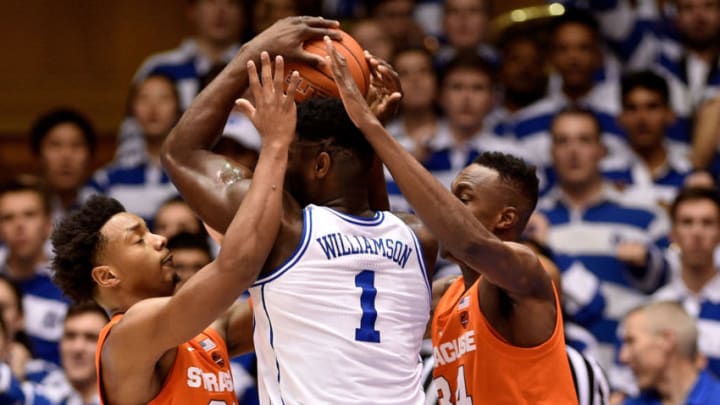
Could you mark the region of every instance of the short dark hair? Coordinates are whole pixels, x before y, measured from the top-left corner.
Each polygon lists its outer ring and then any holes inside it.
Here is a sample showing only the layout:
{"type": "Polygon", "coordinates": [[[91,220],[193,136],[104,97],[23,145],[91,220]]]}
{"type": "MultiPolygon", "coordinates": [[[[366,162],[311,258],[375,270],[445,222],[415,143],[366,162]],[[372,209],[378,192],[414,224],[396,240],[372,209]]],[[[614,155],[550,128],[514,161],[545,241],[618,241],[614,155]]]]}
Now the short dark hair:
{"type": "Polygon", "coordinates": [[[77,302],[92,301],[95,287],[91,274],[91,269],[97,265],[97,253],[105,241],[101,233],[101,229],[108,220],[118,213],[125,212],[125,208],[115,199],[99,195],[94,195],[79,209],[67,215],[56,227],[51,236],[52,243],[55,256],[52,263],[54,274],[54,281],[67,296],[77,302]]]}
{"type": "Polygon", "coordinates": [[[539,181],[536,174],[536,167],[515,156],[500,152],[495,151],[481,153],[473,162],[474,163],[495,170],[499,174],[501,181],[508,185],[517,191],[526,201],[527,206],[525,212],[521,212],[520,230],[524,228],[530,216],[537,205],[539,189],[539,181]]]}
{"type": "Polygon", "coordinates": [[[696,187],[687,187],[680,190],[673,201],[670,207],[670,215],[672,220],[675,221],[678,208],[681,204],[688,201],[703,200],[711,201],[716,207],[720,216],[720,194],[716,188],[700,187],[694,186],[696,187]]]}
{"type": "Polygon", "coordinates": [[[598,117],[595,112],[585,107],[580,106],[573,104],[571,104],[559,110],[553,117],[550,124],[551,131],[557,120],[563,116],[583,116],[589,118],[593,123],[597,133],[598,137],[598,141],[600,141],[602,133],[603,132],[601,123],[598,117]]]}
{"type": "Polygon", "coordinates": [[[371,167],[374,155],[374,151],[362,133],[350,119],[341,100],[337,98],[330,98],[314,97],[298,104],[297,109],[297,120],[296,131],[300,140],[320,142],[327,142],[327,146],[338,146],[344,149],[352,151],[360,160],[363,170],[367,170],[371,167]]]}
{"type": "Polygon", "coordinates": [[[450,74],[459,70],[469,70],[479,72],[487,76],[491,82],[495,82],[496,73],[496,69],[494,65],[480,55],[473,51],[461,51],[444,65],[443,66],[440,71],[439,82],[441,86],[444,85],[447,78],[450,74]]]}
{"type": "Polygon", "coordinates": [[[551,38],[554,38],[559,29],[567,25],[580,25],[588,29],[595,38],[600,38],[600,28],[596,19],[589,13],[587,11],[576,8],[566,8],[564,13],[552,20],[550,27],[551,38]]]}
{"type": "Polygon", "coordinates": [[[206,235],[187,232],[180,232],[169,239],[167,243],[167,248],[172,251],[176,249],[189,249],[200,250],[207,254],[210,259],[213,257],[208,240],[206,235]]]}
{"type": "Polygon", "coordinates": [[[87,313],[94,313],[100,315],[106,322],[110,320],[107,313],[104,309],[94,302],[90,301],[83,301],[85,302],[75,303],[70,306],[66,314],[65,319],[65,323],[69,319],[73,317],[83,315],[87,313]]]}
{"type": "Polygon", "coordinates": [[[27,175],[21,175],[6,182],[0,186],[0,197],[10,193],[29,192],[33,192],[39,196],[44,214],[50,217],[52,210],[52,206],[50,194],[44,182],[35,176],[27,175]]]}
{"type": "Polygon", "coordinates": [[[665,79],[656,73],[649,70],[643,70],[641,71],[630,72],[622,76],[621,83],[621,100],[624,106],[627,95],[634,90],[640,88],[652,91],[660,95],[662,98],[665,105],[669,105],[670,97],[668,85],[665,79]]]}
{"type": "Polygon", "coordinates": [[[68,123],[74,125],[80,129],[85,139],[89,152],[94,153],[97,143],[97,136],[90,121],[82,114],[74,110],[67,108],[59,108],[45,113],[38,118],[31,127],[30,135],[31,147],[34,154],[39,156],[40,152],[41,144],[44,139],[52,129],[59,125],[68,123]]]}

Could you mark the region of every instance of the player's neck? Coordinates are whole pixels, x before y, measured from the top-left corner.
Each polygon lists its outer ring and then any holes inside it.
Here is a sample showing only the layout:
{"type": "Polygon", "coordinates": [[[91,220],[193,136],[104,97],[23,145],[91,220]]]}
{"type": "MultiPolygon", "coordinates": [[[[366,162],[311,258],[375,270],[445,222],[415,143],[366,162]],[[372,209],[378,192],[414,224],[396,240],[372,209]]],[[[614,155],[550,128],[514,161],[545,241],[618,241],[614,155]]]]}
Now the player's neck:
{"type": "Polygon", "coordinates": [[[340,212],[351,215],[360,216],[369,216],[373,215],[373,211],[369,209],[368,196],[367,192],[357,191],[359,192],[348,192],[343,195],[339,195],[326,199],[321,203],[319,205],[328,207],[340,212]]]}

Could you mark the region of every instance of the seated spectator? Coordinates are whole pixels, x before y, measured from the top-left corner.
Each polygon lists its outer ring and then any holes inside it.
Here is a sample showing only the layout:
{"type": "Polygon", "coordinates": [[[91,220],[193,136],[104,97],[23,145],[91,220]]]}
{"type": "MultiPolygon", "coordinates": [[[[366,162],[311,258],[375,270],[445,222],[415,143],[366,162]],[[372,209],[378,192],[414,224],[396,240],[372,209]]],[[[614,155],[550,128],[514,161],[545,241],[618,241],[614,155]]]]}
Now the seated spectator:
{"type": "MultiPolygon", "coordinates": [[[[216,65],[224,65],[229,62],[239,49],[239,41],[245,25],[245,12],[242,0],[188,0],[186,14],[192,27],[193,34],[182,42],[178,48],[152,55],[145,60],[135,74],[132,87],[137,87],[151,75],[160,73],[172,79],[179,99],[179,109],[185,110],[200,90],[203,79],[216,65]]],[[[144,155],[145,147],[142,129],[132,117],[126,117],[121,126],[115,160],[123,165],[132,165],[137,163],[136,157],[144,155]]]]}
{"type": "Polygon", "coordinates": [[[492,0],[446,0],[443,7],[442,22],[444,37],[440,39],[444,42],[436,56],[438,65],[442,67],[449,61],[461,53],[472,53],[480,56],[494,64],[497,60],[496,52],[487,42],[487,37],[490,18],[492,14],[492,0]]]}
{"type": "Polygon", "coordinates": [[[34,386],[30,383],[26,382],[22,382],[22,378],[14,374],[9,357],[11,355],[9,346],[12,341],[10,332],[1,316],[0,318],[0,404],[7,404],[46,405],[54,405],[47,399],[41,395],[36,395],[34,386]]]}
{"type": "Polygon", "coordinates": [[[22,293],[18,285],[13,282],[4,274],[0,273],[0,317],[3,323],[3,329],[7,334],[7,339],[4,343],[2,357],[9,366],[13,374],[20,380],[24,380],[27,372],[26,366],[31,357],[27,336],[24,331],[24,324],[22,300],[22,293]]]}
{"type": "Polygon", "coordinates": [[[58,343],[62,335],[62,324],[69,303],[51,280],[48,259],[44,247],[52,229],[50,201],[47,192],[38,182],[27,178],[19,178],[4,185],[0,190],[0,238],[7,244],[8,255],[4,263],[0,263],[0,271],[19,286],[23,296],[24,320],[25,331],[28,335],[33,357],[39,358],[59,364],[58,343]]]}
{"type": "Polygon", "coordinates": [[[681,303],[690,316],[696,318],[700,338],[698,345],[699,351],[708,358],[708,368],[717,375],[720,375],[720,336],[717,332],[720,328],[720,275],[714,259],[714,253],[720,241],[720,198],[716,189],[696,188],[687,188],[680,191],[670,209],[672,223],[671,240],[679,251],[680,269],[670,283],[656,292],[652,297],[661,300],[669,300],[681,303]]]}
{"type": "Polygon", "coordinates": [[[647,405],[678,404],[711,405],[717,404],[720,397],[720,382],[709,372],[700,367],[698,348],[698,332],[695,320],[690,316],[676,303],[660,301],[647,304],[631,311],[624,317],[622,333],[622,346],[620,350],[620,360],[631,368],[641,392],[638,396],[627,398],[622,404],[629,405],[647,405]]]}
{"type": "Polygon", "coordinates": [[[113,164],[98,171],[94,175],[90,185],[99,193],[115,198],[131,211],[144,218],[151,227],[153,217],[161,203],[178,193],[160,164],[160,149],[165,138],[173,127],[179,117],[178,95],[171,79],[164,75],[154,74],[138,83],[132,97],[132,107],[133,115],[141,127],[147,147],[145,156],[137,164],[128,166],[117,164],[113,164]]]}
{"type": "Polygon", "coordinates": [[[375,56],[386,61],[390,61],[395,51],[395,44],[388,34],[384,32],[380,23],[372,19],[361,19],[352,23],[349,27],[347,31],[361,46],[375,56]]]}
{"type": "Polygon", "coordinates": [[[90,166],[97,142],[95,131],[86,117],[72,110],[58,109],[49,112],[39,117],[32,127],[30,135],[30,140],[33,153],[40,163],[43,178],[51,194],[52,210],[53,221],[58,221],[67,212],[78,207],[91,192],[85,186],[90,174],[90,166]]]}
{"type": "Polygon", "coordinates": [[[499,49],[501,53],[498,78],[502,93],[502,98],[496,107],[488,116],[485,123],[487,129],[500,136],[514,137],[517,131],[516,125],[535,115],[534,110],[535,103],[542,99],[546,94],[548,82],[545,54],[535,32],[510,28],[505,32],[500,40],[499,49]]]}
{"type": "MultiPolygon", "coordinates": [[[[575,106],[590,110],[597,116],[601,131],[601,139],[607,151],[602,160],[602,170],[609,170],[620,167],[628,161],[629,150],[626,139],[616,122],[616,117],[619,112],[619,87],[616,80],[596,81],[595,74],[602,69],[602,59],[601,40],[596,22],[588,15],[578,12],[568,12],[554,21],[551,31],[549,62],[562,80],[558,92],[552,92],[546,97],[527,107],[521,118],[513,121],[514,135],[531,162],[539,167],[541,176],[552,166],[550,151],[551,145],[550,125],[556,113],[566,107],[575,106]]],[[[541,179],[541,192],[546,191],[552,184],[552,178],[541,179]]]]}
{"type": "Polygon", "coordinates": [[[603,34],[631,69],[652,69],[664,77],[669,85],[673,110],[678,118],[677,129],[685,135],[684,140],[690,142],[689,132],[690,122],[698,109],[706,100],[715,98],[720,87],[720,49],[717,44],[720,33],[720,2],[716,0],[677,0],[670,3],[671,7],[663,7],[663,2],[620,0],[608,2],[588,2],[601,23],[603,34]]]}
{"type": "Polygon", "coordinates": [[[176,291],[192,276],[203,267],[207,264],[211,262],[213,258],[207,238],[203,235],[185,232],[181,232],[174,235],[168,239],[167,247],[173,255],[173,266],[180,281],[175,286],[176,291]]]}
{"type": "Polygon", "coordinates": [[[369,5],[369,16],[380,25],[381,31],[385,33],[392,41],[394,49],[422,46],[425,35],[418,23],[414,19],[413,14],[416,0],[374,0],[367,2],[369,5]]]}
{"type": "MultiPolygon", "coordinates": [[[[600,139],[600,128],[594,114],[587,110],[569,109],[560,112],[552,121],[552,155],[558,183],[538,204],[539,212],[546,217],[549,224],[547,243],[558,261],[580,261],[585,271],[568,271],[563,267],[563,292],[567,298],[591,306],[598,300],[584,300],[582,296],[599,285],[602,302],[602,316],[584,320],[573,318],[593,334],[599,343],[598,361],[609,373],[610,381],[614,384],[611,368],[617,343],[616,331],[619,320],[625,312],[648,299],[648,295],[664,284],[668,273],[662,251],[667,246],[668,220],[659,210],[623,203],[618,193],[601,178],[600,165],[604,152],[600,139]]],[[[585,313],[582,307],[576,313],[585,313]]]]}
{"type": "Polygon", "coordinates": [[[622,111],[618,119],[626,133],[631,151],[630,159],[622,169],[604,173],[605,177],[611,180],[621,187],[628,201],[642,201],[667,207],[671,204],[679,188],[683,186],[692,169],[688,156],[689,152],[686,143],[674,142],[667,137],[667,131],[676,119],[671,109],[667,84],[662,77],[649,71],[643,71],[625,75],[622,80],[622,111]]]}
{"type": "MultiPolygon", "coordinates": [[[[440,119],[439,111],[437,105],[438,90],[437,80],[432,63],[432,55],[422,48],[407,48],[400,51],[394,56],[392,63],[398,73],[403,92],[399,115],[386,125],[387,130],[409,151],[421,162],[426,163],[431,153],[430,145],[438,130],[440,119]]],[[[410,207],[387,171],[385,172],[391,208],[396,211],[411,211],[410,207]]]]}
{"type": "Polygon", "coordinates": [[[200,220],[185,201],[179,196],[174,196],[161,204],[157,211],[153,220],[154,227],[153,232],[169,239],[176,235],[181,233],[204,234],[204,229],[200,220]]]}
{"type": "Polygon", "coordinates": [[[86,303],[84,304],[75,304],[69,308],[64,324],[63,335],[60,342],[60,349],[62,368],[48,375],[40,382],[39,386],[43,395],[58,405],[100,405],[97,382],[97,375],[95,367],[95,360],[97,341],[101,330],[109,320],[105,311],[94,303],[86,303]]]}
{"type": "Polygon", "coordinates": [[[459,171],[470,163],[483,151],[498,151],[519,154],[513,140],[505,140],[483,130],[483,121],[493,106],[494,96],[494,69],[482,58],[472,53],[458,55],[459,56],[447,63],[440,80],[440,90],[439,103],[444,113],[444,118],[438,123],[437,132],[429,144],[430,153],[423,164],[449,190],[452,181],[459,171]]]}

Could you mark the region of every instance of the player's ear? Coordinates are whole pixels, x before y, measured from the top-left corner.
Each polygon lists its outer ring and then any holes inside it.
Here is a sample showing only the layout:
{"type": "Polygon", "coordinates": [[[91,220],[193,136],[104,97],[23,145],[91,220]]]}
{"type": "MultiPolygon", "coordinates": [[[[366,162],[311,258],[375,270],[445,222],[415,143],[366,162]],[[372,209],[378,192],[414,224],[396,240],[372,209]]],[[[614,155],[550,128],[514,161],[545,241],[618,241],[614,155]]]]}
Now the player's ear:
{"type": "Polygon", "coordinates": [[[330,155],[327,152],[323,151],[316,156],[315,160],[315,164],[313,170],[316,178],[322,179],[326,177],[330,169],[331,163],[330,155]]]}
{"type": "Polygon", "coordinates": [[[104,265],[94,267],[91,271],[91,275],[96,284],[100,287],[113,287],[117,285],[120,281],[114,269],[110,266],[104,265]]]}
{"type": "Polygon", "coordinates": [[[501,212],[500,217],[496,225],[496,229],[497,228],[505,230],[512,228],[516,224],[519,219],[519,215],[516,207],[509,206],[504,208],[501,212]]]}

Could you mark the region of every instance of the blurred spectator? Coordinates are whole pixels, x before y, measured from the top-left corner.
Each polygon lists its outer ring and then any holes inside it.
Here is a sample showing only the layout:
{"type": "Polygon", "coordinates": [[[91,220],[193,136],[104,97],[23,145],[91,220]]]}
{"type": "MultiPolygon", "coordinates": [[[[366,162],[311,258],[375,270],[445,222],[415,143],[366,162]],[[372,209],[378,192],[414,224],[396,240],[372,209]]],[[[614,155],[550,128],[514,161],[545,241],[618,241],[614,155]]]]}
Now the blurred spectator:
{"type": "MultiPolygon", "coordinates": [[[[215,66],[227,64],[239,49],[239,41],[245,25],[245,12],[242,0],[187,0],[187,17],[193,28],[193,36],[185,39],[178,48],[150,56],[142,63],[133,80],[133,87],[138,87],[140,83],[152,74],[159,73],[171,78],[175,85],[181,111],[186,109],[200,90],[203,79],[215,66]]],[[[134,119],[126,117],[121,126],[115,160],[124,164],[133,164],[137,162],[135,156],[143,154],[145,148],[142,130],[134,119]]]]}
{"type": "Polygon", "coordinates": [[[551,41],[549,61],[559,75],[561,82],[558,91],[551,91],[546,97],[527,107],[515,117],[511,124],[515,137],[531,162],[538,166],[541,183],[541,195],[552,186],[550,150],[551,144],[550,125],[557,112],[569,106],[578,106],[592,111],[599,119],[603,143],[606,149],[602,162],[603,171],[620,168],[628,161],[629,149],[625,138],[616,121],[616,116],[619,111],[619,86],[615,80],[597,81],[595,75],[602,70],[602,62],[601,39],[597,25],[590,15],[577,11],[569,11],[554,20],[551,29],[551,41]]]}
{"type": "Polygon", "coordinates": [[[361,19],[352,23],[349,27],[347,32],[366,50],[375,56],[386,61],[390,61],[395,51],[395,46],[393,40],[383,29],[379,22],[371,19],[361,19]]]}
{"type": "Polygon", "coordinates": [[[9,365],[12,372],[19,380],[24,380],[26,375],[26,367],[27,363],[32,357],[28,346],[27,337],[24,331],[24,322],[22,300],[22,293],[18,285],[9,279],[7,275],[0,273],[0,317],[3,323],[3,330],[7,335],[8,339],[4,342],[2,352],[0,356],[9,365]]]}
{"type": "Polygon", "coordinates": [[[661,76],[649,71],[641,71],[625,75],[622,80],[622,111],[619,117],[619,122],[627,134],[632,153],[626,167],[621,170],[608,172],[604,175],[623,188],[623,193],[628,200],[638,202],[642,201],[667,207],[671,204],[679,188],[681,188],[692,169],[688,157],[688,147],[682,143],[673,143],[666,135],[668,129],[676,119],[671,109],[667,84],[661,76]]]}
{"type": "Polygon", "coordinates": [[[525,132],[522,127],[518,128],[518,124],[522,123],[527,126],[531,122],[527,119],[538,115],[536,103],[544,97],[547,91],[548,79],[545,53],[535,33],[511,28],[502,36],[499,49],[501,53],[498,78],[502,93],[501,99],[497,106],[488,116],[485,123],[486,129],[500,136],[512,138],[525,132]]]}
{"type": "Polygon", "coordinates": [[[212,256],[209,244],[207,238],[203,235],[185,232],[179,232],[168,239],[167,247],[173,255],[173,266],[180,281],[175,286],[176,291],[192,276],[203,267],[212,261],[212,256]]]}
{"type": "Polygon", "coordinates": [[[175,196],[162,203],[156,212],[153,222],[154,225],[153,232],[169,239],[178,234],[182,233],[201,234],[205,233],[202,223],[186,202],[179,196],[175,196]]]}
{"type": "Polygon", "coordinates": [[[514,142],[501,139],[493,134],[483,131],[483,123],[494,102],[494,71],[491,65],[481,57],[473,53],[462,53],[447,63],[441,78],[439,103],[445,115],[438,125],[436,134],[429,143],[430,152],[425,162],[427,169],[443,184],[449,189],[452,181],[458,172],[473,161],[481,151],[498,151],[517,154],[514,142]]]}
{"type": "Polygon", "coordinates": [[[166,76],[154,73],[138,83],[132,98],[133,115],[141,127],[147,145],[146,154],[136,163],[132,165],[113,164],[98,171],[93,176],[91,186],[98,192],[117,199],[129,210],[138,214],[152,227],[152,220],[159,206],[170,197],[177,195],[177,191],[161,167],[159,156],[163,141],[179,117],[179,108],[177,95],[173,82],[166,76]]]}
{"type": "Polygon", "coordinates": [[[425,35],[421,28],[414,19],[413,13],[415,4],[415,0],[374,0],[369,2],[369,7],[370,17],[380,25],[381,29],[391,40],[395,49],[422,46],[425,35]]]}
{"type": "MultiPolygon", "coordinates": [[[[438,87],[436,75],[433,69],[432,55],[422,48],[407,48],[398,52],[394,57],[392,63],[398,73],[403,92],[399,116],[386,125],[387,130],[409,151],[422,163],[426,163],[430,155],[430,144],[437,133],[440,119],[437,103],[438,87]]],[[[386,171],[391,208],[396,211],[409,211],[412,209],[402,196],[400,190],[386,171]]]]}
{"type": "Polygon", "coordinates": [[[38,182],[28,178],[19,178],[4,185],[0,190],[0,238],[7,244],[8,255],[4,263],[0,263],[0,271],[18,285],[23,294],[24,324],[30,343],[33,356],[59,364],[58,342],[62,334],[62,324],[69,303],[51,280],[47,257],[44,250],[44,246],[51,232],[50,203],[48,194],[38,182]]]}
{"type": "Polygon", "coordinates": [[[60,349],[62,368],[46,376],[39,384],[43,394],[54,403],[61,405],[99,405],[99,400],[95,362],[95,358],[97,342],[100,332],[109,319],[103,309],[92,302],[70,306],[64,324],[63,336],[60,342],[60,349]]]}
{"type": "Polygon", "coordinates": [[[442,21],[445,43],[440,49],[437,56],[438,64],[442,66],[459,53],[472,52],[484,58],[494,64],[497,59],[495,51],[491,46],[486,43],[492,4],[491,0],[446,0],[444,4],[442,21]]]}
{"type": "Polygon", "coordinates": [[[32,384],[22,382],[22,377],[15,375],[12,367],[10,355],[12,355],[10,347],[12,340],[10,333],[2,317],[0,317],[0,404],[10,404],[14,405],[18,404],[33,405],[55,405],[41,395],[35,395],[35,389],[32,384]]]}
{"type": "Polygon", "coordinates": [[[90,174],[90,166],[97,142],[96,134],[91,124],[86,117],[74,111],[65,109],[56,109],[42,115],[33,124],[30,135],[30,140],[33,153],[40,163],[43,177],[51,195],[53,221],[57,221],[67,212],[78,207],[91,191],[84,187],[90,174]]]}
{"type": "Polygon", "coordinates": [[[584,267],[571,267],[563,273],[564,296],[578,304],[577,312],[598,312],[590,307],[603,308],[600,318],[575,320],[592,332],[599,342],[599,360],[605,369],[610,371],[610,381],[614,384],[611,368],[617,342],[616,331],[619,320],[629,309],[645,301],[648,295],[666,282],[667,266],[661,250],[667,246],[668,220],[662,213],[651,209],[622,203],[617,192],[602,179],[599,164],[605,151],[600,141],[600,129],[596,118],[589,110],[567,109],[559,112],[551,124],[553,160],[559,183],[538,203],[540,214],[545,216],[549,224],[547,243],[558,260],[570,262],[578,259],[584,267]],[[586,296],[589,287],[598,285],[601,293],[600,302],[592,295],[586,296]]]}
{"type": "Polygon", "coordinates": [[[720,330],[720,276],[714,260],[714,252],[720,242],[720,198],[716,189],[696,188],[687,188],[680,191],[671,208],[672,229],[671,238],[675,246],[679,250],[680,270],[669,284],[655,293],[654,298],[679,302],[692,317],[698,319],[699,341],[699,351],[709,359],[708,366],[716,375],[720,375],[720,334],[716,331],[720,330]]]}
{"type": "Polygon", "coordinates": [[[641,391],[640,395],[625,400],[624,405],[645,405],[678,404],[711,405],[717,404],[720,397],[720,381],[699,366],[697,341],[698,333],[695,321],[676,303],[661,301],[647,304],[630,312],[624,317],[622,337],[623,342],[619,358],[631,368],[641,391]]]}
{"type": "MultiPolygon", "coordinates": [[[[609,2],[589,2],[599,18],[604,34],[630,68],[652,68],[665,77],[669,85],[673,109],[679,118],[677,129],[689,136],[690,122],[697,108],[706,100],[717,96],[720,83],[720,0],[678,0],[664,3],[666,8],[661,10],[662,2],[648,1],[614,0],[609,2]]],[[[688,136],[685,142],[691,142],[688,136]]]]}

